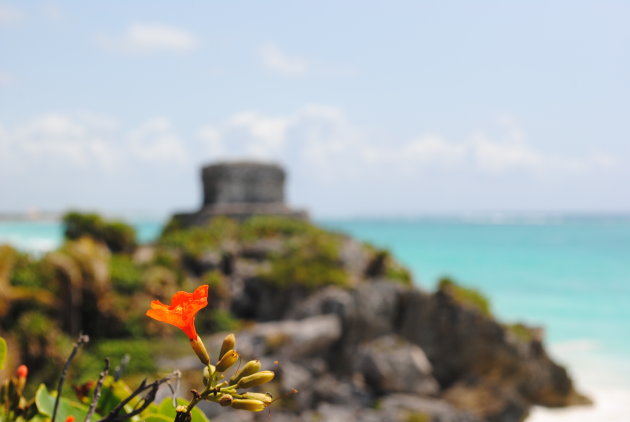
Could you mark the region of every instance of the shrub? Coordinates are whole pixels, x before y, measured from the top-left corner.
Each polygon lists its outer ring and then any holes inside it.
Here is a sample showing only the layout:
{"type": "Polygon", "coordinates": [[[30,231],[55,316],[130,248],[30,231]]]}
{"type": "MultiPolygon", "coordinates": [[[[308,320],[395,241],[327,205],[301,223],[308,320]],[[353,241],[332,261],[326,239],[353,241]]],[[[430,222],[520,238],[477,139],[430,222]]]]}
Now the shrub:
{"type": "Polygon", "coordinates": [[[109,266],[111,281],[114,288],[119,291],[128,293],[133,292],[142,287],[142,272],[138,266],[133,262],[132,258],[127,255],[113,255],[109,262],[109,266]]]}
{"type": "Polygon", "coordinates": [[[458,303],[465,305],[470,306],[478,310],[482,314],[486,316],[492,316],[490,304],[487,298],[477,290],[461,286],[457,284],[451,279],[446,276],[439,281],[439,290],[445,292],[454,298],[458,303]]]}
{"type": "Polygon", "coordinates": [[[281,236],[282,237],[289,237],[299,235],[303,235],[318,230],[315,226],[306,221],[292,218],[272,216],[254,216],[245,221],[241,227],[241,239],[245,241],[250,241],[260,238],[281,236]]]}
{"type": "Polygon", "coordinates": [[[75,362],[75,372],[78,376],[77,382],[83,382],[94,378],[94,374],[98,374],[102,370],[104,358],[110,358],[113,367],[119,364],[124,355],[128,354],[130,358],[129,363],[125,371],[125,375],[142,374],[156,374],[158,369],[155,361],[156,349],[155,342],[147,339],[119,339],[115,340],[103,340],[91,346],[80,354],[75,362]]]}
{"type": "Polygon", "coordinates": [[[526,342],[532,341],[534,338],[534,329],[531,328],[521,323],[517,323],[513,324],[506,324],[505,327],[507,330],[513,334],[518,338],[526,342]]]}
{"type": "Polygon", "coordinates": [[[64,232],[65,239],[74,240],[86,236],[105,243],[111,251],[116,253],[132,251],[136,245],[136,234],[134,228],[121,221],[110,221],[104,220],[99,214],[90,213],[68,212],[63,216],[64,232]]]}
{"type": "Polygon", "coordinates": [[[376,248],[375,246],[365,243],[363,247],[371,256],[370,260],[363,275],[368,278],[383,278],[409,286],[414,282],[410,271],[394,259],[389,250],[376,248]]]}
{"type": "Polygon", "coordinates": [[[259,275],[267,282],[282,286],[288,286],[294,284],[310,288],[315,288],[327,285],[339,285],[344,286],[348,284],[349,278],[342,265],[339,254],[340,239],[335,235],[322,231],[313,231],[315,232],[290,240],[285,250],[272,256],[270,268],[264,271],[259,275]]]}
{"type": "Polygon", "coordinates": [[[193,227],[185,229],[177,229],[173,228],[167,231],[164,231],[158,240],[158,245],[182,250],[186,256],[197,258],[206,251],[217,250],[227,241],[234,240],[238,238],[239,229],[238,225],[234,220],[223,217],[218,217],[211,220],[208,225],[201,227],[193,227]]]}

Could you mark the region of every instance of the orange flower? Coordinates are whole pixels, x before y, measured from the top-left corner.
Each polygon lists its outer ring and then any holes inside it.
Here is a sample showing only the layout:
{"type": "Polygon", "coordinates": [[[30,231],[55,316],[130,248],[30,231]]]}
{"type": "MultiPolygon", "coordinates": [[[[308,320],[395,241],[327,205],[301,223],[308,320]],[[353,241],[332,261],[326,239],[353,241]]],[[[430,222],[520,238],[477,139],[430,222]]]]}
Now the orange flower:
{"type": "Polygon", "coordinates": [[[208,285],[199,286],[193,293],[180,291],[173,295],[170,305],[166,305],[158,300],[151,301],[150,308],[146,313],[146,315],[156,320],[170,324],[182,329],[191,341],[196,340],[198,336],[195,328],[194,321],[196,313],[203,308],[207,306],[208,285]]]}

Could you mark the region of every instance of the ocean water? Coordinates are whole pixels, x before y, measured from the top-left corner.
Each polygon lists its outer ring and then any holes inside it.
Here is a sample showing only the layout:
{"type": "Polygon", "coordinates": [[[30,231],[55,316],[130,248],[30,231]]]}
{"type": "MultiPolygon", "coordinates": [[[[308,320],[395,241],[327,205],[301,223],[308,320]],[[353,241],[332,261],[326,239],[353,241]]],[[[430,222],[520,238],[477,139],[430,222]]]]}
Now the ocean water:
{"type": "MultiPolygon", "coordinates": [[[[595,407],[564,410],[535,409],[528,422],[578,422],[587,421],[628,422],[630,413],[630,217],[543,216],[525,217],[482,216],[477,218],[452,217],[407,219],[351,219],[318,221],[323,225],[391,250],[398,259],[412,269],[417,286],[430,290],[434,288],[439,277],[447,275],[466,285],[480,289],[491,301],[493,313],[506,322],[522,321],[545,328],[546,342],[553,357],[568,366],[580,389],[596,400],[595,407]]],[[[35,253],[42,253],[53,248],[61,242],[62,230],[57,222],[6,222],[0,222],[0,243],[7,242],[35,253]]],[[[162,225],[159,221],[142,221],[134,223],[142,241],[149,241],[157,236],[162,225]]]]}

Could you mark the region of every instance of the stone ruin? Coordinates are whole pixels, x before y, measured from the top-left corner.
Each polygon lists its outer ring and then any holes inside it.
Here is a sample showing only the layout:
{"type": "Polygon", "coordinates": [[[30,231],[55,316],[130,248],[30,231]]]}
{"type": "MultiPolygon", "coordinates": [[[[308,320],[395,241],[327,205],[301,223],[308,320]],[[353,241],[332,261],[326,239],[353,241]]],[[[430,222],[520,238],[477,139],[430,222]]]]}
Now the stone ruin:
{"type": "Polygon", "coordinates": [[[308,219],[306,211],[290,209],[285,203],[285,186],[286,174],[283,168],[276,164],[242,161],[244,162],[225,162],[209,165],[202,168],[201,175],[203,186],[203,206],[195,213],[176,213],[175,217],[185,227],[205,224],[216,216],[226,216],[241,221],[256,215],[280,216],[301,219],[308,219]]]}

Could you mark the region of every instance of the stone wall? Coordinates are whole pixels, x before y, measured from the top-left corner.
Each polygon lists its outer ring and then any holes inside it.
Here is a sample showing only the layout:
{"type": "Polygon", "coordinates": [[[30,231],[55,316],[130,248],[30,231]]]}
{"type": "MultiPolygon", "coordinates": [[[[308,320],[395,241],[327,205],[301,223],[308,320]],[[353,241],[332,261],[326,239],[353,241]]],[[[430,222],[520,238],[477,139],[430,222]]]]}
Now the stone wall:
{"type": "Polygon", "coordinates": [[[202,180],[204,188],[204,196],[203,205],[215,205],[245,203],[253,204],[264,203],[284,203],[284,192],[285,172],[279,165],[250,162],[236,162],[234,163],[220,163],[207,166],[202,169],[202,180]]]}

